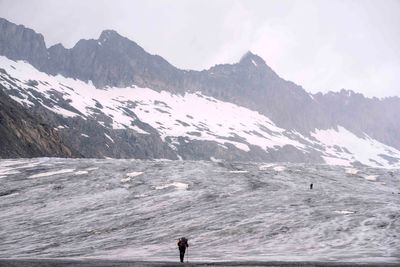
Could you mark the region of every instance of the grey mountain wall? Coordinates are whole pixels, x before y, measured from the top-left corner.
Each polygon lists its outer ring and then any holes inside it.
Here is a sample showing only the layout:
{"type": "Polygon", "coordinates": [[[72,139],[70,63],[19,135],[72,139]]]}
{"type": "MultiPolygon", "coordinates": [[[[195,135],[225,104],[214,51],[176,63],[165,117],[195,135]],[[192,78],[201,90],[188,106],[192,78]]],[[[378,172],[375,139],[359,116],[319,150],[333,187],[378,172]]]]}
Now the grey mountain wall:
{"type": "Polygon", "coordinates": [[[46,48],[42,35],[20,25],[16,25],[4,19],[0,19],[0,54],[14,60],[26,60],[40,70],[53,75],[57,74],[92,82],[99,88],[110,86],[126,87],[133,84],[158,90],[165,90],[175,93],[201,91],[205,94],[255,110],[269,117],[279,126],[286,129],[294,129],[306,135],[316,128],[322,129],[333,128],[341,125],[361,136],[363,132],[384,143],[400,149],[400,125],[399,121],[400,107],[400,99],[396,97],[383,99],[370,98],[348,91],[334,93],[310,95],[300,86],[281,78],[267,65],[263,59],[249,52],[237,64],[221,64],[204,71],[188,71],[178,69],[159,56],[149,54],[134,42],[110,30],[103,31],[97,40],[80,40],[72,49],[66,49],[60,44],[46,48]]]}
{"type": "Polygon", "coordinates": [[[169,84],[169,88],[179,87],[182,77],[183,71],[179,70],[174,67],[161,57],[149,54],[134,42],[126,38],[121,36],[116,31],[107,30],[102,32],[98,40],[81,40],[71,49],[66,49],[60,44],[53,46],[48,49],[49,55],[48,64],[42,69],[51,74],[61,74],[68,77],[77,78],[86,81],[90,80],[98,87],[112,86],[125,87],[134,84],[151,87],[157,89],[166,89],[163,85],[167,80],[169,84]]]}
{"type": "Polygon", "coordinates": [[[0,18],[0,54],[6,56],[11,59],[16,60],[26,60],[39,69],[43,69],[46,64],[48,56],[48,52],[45,45],[44,39],[42,35],[37,33],[31,29],[26,28],[23,26],[14,24],[4,19],[0,18]]]}

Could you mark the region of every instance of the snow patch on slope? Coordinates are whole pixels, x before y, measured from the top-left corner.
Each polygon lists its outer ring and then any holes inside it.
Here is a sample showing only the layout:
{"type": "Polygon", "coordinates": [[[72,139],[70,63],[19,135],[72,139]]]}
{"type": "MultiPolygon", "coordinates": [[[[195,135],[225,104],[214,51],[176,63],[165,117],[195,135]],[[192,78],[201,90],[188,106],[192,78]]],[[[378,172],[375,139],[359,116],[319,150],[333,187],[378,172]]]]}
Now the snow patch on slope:
{"type": "Polygon", "coordinates": [[[333,165],[345,165],[350,166],[352,162],[356,162],[357,161],[368,166],[381,167],[394,167],[392,166],[400,167],[400,164],[392,164],[386,159],[379,155],[389,155],[400,160],[400,151],[377,141],[365,134],[362,138],[357,136],[340,125],[337,129],[321,130],[317,129],[313,132],[311,134],[319,143],[323,145],[325,149],[323,152],[326,163],[333,165]]]}
{"type": "Polygon", "coordinates": [[[104,133],[105,137],[113,143],[114,143],[114,140],[108,135],[104,133]]]}

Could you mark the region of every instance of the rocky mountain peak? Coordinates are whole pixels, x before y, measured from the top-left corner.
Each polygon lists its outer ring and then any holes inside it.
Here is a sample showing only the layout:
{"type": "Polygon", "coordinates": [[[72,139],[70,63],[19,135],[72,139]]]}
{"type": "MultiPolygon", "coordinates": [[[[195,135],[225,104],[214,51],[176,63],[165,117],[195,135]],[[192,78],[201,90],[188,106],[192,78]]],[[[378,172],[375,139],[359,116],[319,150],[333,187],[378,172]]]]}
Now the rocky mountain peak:
{"type": "Polygon", "coordinates": [[[251,73],[257,73],[262,76],[266,75],[269,79],[273,79],[278,78],[278,75],[268,66],[263,58],[258,55],[253,53],[249,51],[244,54],[240,60],[236,65],[237,66],[243,71],[251,73]]]}
{"type": "Polygon", "coordinates": [[[216,73],[222,73],[225,75],[230,74],[245,73],[251,76],[255,73],[262,76],[266,75],[271,76],[278,76],[266,63],[263,58],[255,54],[248,50],[241,58],[239,62],[232,64],[219,64],[214,66],[209,69],[209,72],[216,73]]]}
{"type": "Polygon", "coordinates": [[[319,97],[321,97],[321,95],[326,98],[345,99],[363,99],[365,98],[363,94],[352,91],[354,90],[346,89],[342,89],[339,91],[329,91],[329,92],[324,94],[320,94],[319,97]]]}
{"type": "Polygon", "coordinates": [[[250,64],[254,66],[254,67],[265,66],[266,64],[266,62],[259,56],[255,54],[254,55],[251,51],[247,51],[242,57],[239,62],[239,64],[250,64]]]}
{"type": "Polygon", "coordinates": [[[49,48],[49,49],[53,48],[58,49],[66,49],[62,43],[58,43],[56,44],[55,44],[50,47],[49,48]]]}
{"type": "MultiPolygon", "coordinates": [[[[129,41],[129,40],[118,33],[117,31],[113,30],[105,30],[103,31],[102,31],[97,41],[98,41],[99,44],[103,44],[107,42],[114,41],[129,41]]],[[[132,41],[130,42],[136,45],[136,43],[132,41]]]]}
{"type": "Polygon", "coordinates": [[[99,38],[99,40],[101,40],[113,38],[124,38],[124,37],[120,35],[117,31],[108,29],[109,30],[103,30],[100,35],[99,38]]]}

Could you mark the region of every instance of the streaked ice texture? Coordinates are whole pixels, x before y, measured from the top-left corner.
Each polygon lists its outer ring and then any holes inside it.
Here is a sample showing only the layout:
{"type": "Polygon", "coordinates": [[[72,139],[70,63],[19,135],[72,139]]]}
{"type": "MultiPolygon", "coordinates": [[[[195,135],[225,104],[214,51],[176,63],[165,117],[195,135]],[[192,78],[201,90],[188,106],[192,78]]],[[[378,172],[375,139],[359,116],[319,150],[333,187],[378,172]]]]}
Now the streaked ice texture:
{"type": "Polygon", "coordinates": [[[0,258],[14,257],[45,258],[59,257],[146,260],[177,260],[176,239],[182,236],[189,237],[189,256],[192,261],[254,260],[299,260],[400,262],[400,171],[360,167],[351,169],[326,165],[237,163],[181,161],[164,161],[65,159],[39,158],[41,159],[0,160],[0,258]],[[314,184],[314,190],[309,189],[310,182],[314,184]]]}

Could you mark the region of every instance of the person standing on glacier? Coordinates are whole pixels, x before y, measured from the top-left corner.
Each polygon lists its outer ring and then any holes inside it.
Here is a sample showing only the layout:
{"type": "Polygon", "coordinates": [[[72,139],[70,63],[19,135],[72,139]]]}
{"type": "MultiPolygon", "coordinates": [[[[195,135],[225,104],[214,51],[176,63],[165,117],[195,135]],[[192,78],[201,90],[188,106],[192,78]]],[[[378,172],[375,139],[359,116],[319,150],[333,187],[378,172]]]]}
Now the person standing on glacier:
{"type": "Polygon", "coordinates": [[[183,237],[179,238],[179,239],[177,244],[180,252],[180,262],[184,263],[184,257],[186,249],[187,248],[189,247],[188,240],[187,238],[183,237]]]}

